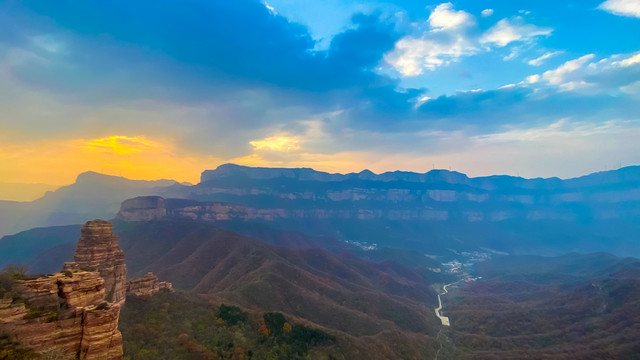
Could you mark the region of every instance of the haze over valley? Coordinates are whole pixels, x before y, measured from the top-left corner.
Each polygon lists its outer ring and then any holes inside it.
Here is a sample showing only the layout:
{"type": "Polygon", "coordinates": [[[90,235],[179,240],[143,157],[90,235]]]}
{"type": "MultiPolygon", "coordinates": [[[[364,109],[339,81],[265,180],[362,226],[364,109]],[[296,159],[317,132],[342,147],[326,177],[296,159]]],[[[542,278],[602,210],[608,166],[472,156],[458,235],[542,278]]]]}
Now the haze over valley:
{"type": "Polygon", "coordinates": [[[65,359],[92,360],[463,359],[636,359],[640,353],[640,42],[640,0],[523,1],[311,0],[196,0],[153,2],[8,1],[0,3],[0,360],[65,359]]]}

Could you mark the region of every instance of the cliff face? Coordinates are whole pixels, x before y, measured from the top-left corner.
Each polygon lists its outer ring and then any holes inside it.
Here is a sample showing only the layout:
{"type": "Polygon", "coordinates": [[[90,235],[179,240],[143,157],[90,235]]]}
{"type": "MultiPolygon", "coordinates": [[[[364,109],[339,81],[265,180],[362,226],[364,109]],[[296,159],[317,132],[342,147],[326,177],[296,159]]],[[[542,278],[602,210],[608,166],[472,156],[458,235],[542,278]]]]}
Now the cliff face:
{"type": "Polygon", "coordinates": [[[146,221],[163,218],[166,214],[166,208],[165,201],[163,198],[155,196],[146,196],[125,200],[127,207],[121,207],[120,212],[122,213],[121,217],[125,217],[131,221],[146,221]]]}
{"type": "Polygon", "coordinates": [[[448,219],[449,215],[447,211],[430,209],[399,209],[359,208],[351,209],[319,208],[306,209],[300,208],[258,208],[235,204],[216,202],[203,202],[173,199],[164,199],[156,197],[140,197],[124,201],[116,218],[125,221],[141,221],[158,220],[166,217],[173,218],[205,221],[209,222],[224,221],[237,219],[244,220],[250,220],[257,219],[269,221],[280,219],[358,219],[362,220],[384,218],[395,220],[413,220],[417,219],[424,220],[443,221],[448,219]],[[157,204],[164,207],[156,211],[150,211],[150,209],[139,209],[134,206],[142,202],[150,204],[157,204]]]}
{"type": "MultiPolygon", "coordinates": [[[[203,201],[224,201],[245,205],[246,217],[269,220],[277,217],[293,218],[385,219],[394,220],[446,220],[495,222],[506,220],[538,221],[543,220],[561,221],[640,220],[640,167],[636,166],[564,180],[556,178],[542,179],[527,179],[509,176],[497,176],[470,178],[463,174],[444,170],[434,170],[423,174],[397,171],[377,175],[369,171],[347,174],[331,174],[305,169],[254,168],[227,164],[203,172],[200,184],[193,186],[186,198],[203,201]]],[[[205,210],[219,217],[224,217],[224,211],[205,210]]],[[[182,214],[203,212],[185,209],[182,214]]]]}
{"type": "Polygon", "coordinates": [[[113,227],[110,222],[102,220],[95,220],[86,222],[81,231],[81,236],[77,245],[74,257],[75,262],[81,269],[96,270],[104,280],[105,292],[105,300],[120,304],[124,302],[126,290],[126,268],[124,254],[118,245],[118,237],[113,234],[113,227]]]}
{"type": "Polygon", "coordinates": [[[47,358],[74,358],[84,360],[121,360],[123,355],[122,336],[118,328],[118,319],[126,288],[126,267],[124,267],[124,256],[117,243],[117,238],[112,235],[111,223],[101,220],[93,220],[84,225],[75,256],[81,263],[65,263],[62,272],[27,280],[15,280],[10,292],[0,299],[0,335],[9,335],[23,346],[30,348],[47,358]]]}
{"type": "Polygon", "coordinates": [[[104,302],[104,281],[97,271],[89,272],[81,271],[58,273],[33,280],[17,281],[14,288],[22,299],[4,299],[0,305],[0,333],[10,335],[24,346],[32,349],[41,354],[92,360],[92,359],[117,360],[122,359],[122,335],[117,329],[120,305],[104,302]]]}

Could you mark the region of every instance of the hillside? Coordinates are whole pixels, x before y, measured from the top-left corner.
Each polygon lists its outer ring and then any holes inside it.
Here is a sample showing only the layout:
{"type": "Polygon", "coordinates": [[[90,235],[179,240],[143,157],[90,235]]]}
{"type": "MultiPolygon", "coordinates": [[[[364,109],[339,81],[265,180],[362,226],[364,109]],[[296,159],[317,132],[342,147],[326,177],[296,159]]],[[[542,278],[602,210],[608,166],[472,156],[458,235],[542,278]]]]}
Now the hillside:
{"type": "Polygon", "coordinates": [[[302,319],[279,313],[243,309],[227,304],[213,303],[199,296],[182,292],[162,292],[150,298],[129,297],[121,315],[120,327],[123,333],[125,356],[133,360],[160,359],[348,359],[420,359],[426,356],[433,356],[434,350],[432,344],[419,335],[402,334],[396,331],[386,331],[375,336],[357,337],[319,327],[302,319]]]}
{"type": "Polygon", "coordinates": [[[445,308],[452,325],[445,333],[448,341],[441,359],[566,359],[571,358],[634,359],[640,351],[640,268],[640,261],[632,258],[622,259],[606,254],[595,254],[583,255],[572,254],[555,258],[527,257],[505,257],[483,263],[478,272],[485,276],[481,281],[453,288],[445,298],[445,308]]]}
{"type": "Polygon", "coordinates": [[[434,332],[434,318],[429,308],[435,300],[434,292],[420,275],[402,267],[386,263],[379,264],[367,262],[351,256],[340,257],[319,249],[307,249],[297,250],[273,247],[249,238],[202,223],[167,221],[156,222],[120,224],[120,243],[126,254],[130,272],[134,275],[152,271],[162,279],[173,283],[176,288],[210,295],[218,299],[250,308],[254,307],[271,311],[280,311],[304,318],[324,326],[359,336],[374,335],[384,330],[393,328],[430,334],[434,332]]]}

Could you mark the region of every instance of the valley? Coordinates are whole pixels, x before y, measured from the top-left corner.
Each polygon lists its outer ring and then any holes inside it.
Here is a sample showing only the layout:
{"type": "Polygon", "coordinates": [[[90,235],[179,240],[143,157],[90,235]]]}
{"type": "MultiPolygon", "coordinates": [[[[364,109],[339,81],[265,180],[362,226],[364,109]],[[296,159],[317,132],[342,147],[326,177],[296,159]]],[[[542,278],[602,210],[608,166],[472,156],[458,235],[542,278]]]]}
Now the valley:
{"type": "Polygon", "coordinates": [[[102,1],[0,0],[0,360],[640,360],[640,0],[539,1],[323,0],[266,0],[102,1]]]}
{"type": "MultiPolygon", "coordinates": [[[[259,359],[272,357],[338,359],[345,358],[400,359],[535,358],[539,352],[560,360],[569,351],[615,357],[635,352],[635,342],[626,341],[636,328],[625,325],[619,336],[606,335],[622,313],[630,315],[637,298],[635,283],[639,260],[590,251],[594,249],[633,249],[637,244],[626,241],[635,234],[634,211],[620,218],[603,219],[584,209],[599,190],[592,190],[583,200],[584,221],[554,220],[528,217],[529,207],[558,207],[557,202],[520,203],[516,207],[512,200],[472,200],[455,197],[415,197],[420,188],[445,187],[440,179],[446,174],[449,188],[462,183],[489,188],[488,181],[439,172],[434,174],[330,175],[309,170],[259,169],[225,166],[204,174],[202,183],[194,186],[176,184],[158,188],[135,187],[122,194],[143,194],[123,200],[111,221],[125,256],[127,275],[137,280],[128,283],[130,304],[124,306],[121,319],[125,357],[132,359],[162,358],[163,354],[209,359],[246,357],[259,359]],[[278,313],[297,331],[330,340],[304,345],[291,333],[278,337],[260,336],[265,314],[278,313]],[[472,220],[451,215],[472,207],[494,211],[515,206],[514,218],[472,220]],[[229,305],[247,319],[235,325],[222,324],[214,315],[229,305]],[[330,189],[349,188],[359,193],[366,183],[369,198],[335,197],[330,189]],[[447,211],[447,218],[422,218],[421,210],[447,211]],[[414,188],[398,198],[396,189],[401,186],[414,188]],[[313,195],[295,192],[297,188],[315,189],[313,195]],[[180,324],[174,329],[158,319],[180,324]],[[581,253],[566,253],[579,245],[581,253]],[[603,345],[608,341],[618,345],[611,349],[603,345]],[[148,191],[163,193],[149,196],[148,191]]],[[[82,225],[63,225],[36,228],[0,238],[1,267],[22,262],[33,272],[46,274],[58,271],[59,264],[77,259],[76,239],[82,225]]],[[[599,181],[631,186],[634,178],[626,172],[594,175],[599,181]]],[[[633,209],[637,201],[631,196],[626,203],[611,202],[606,206],[633,209]]],[[[83,192],[74,195],[74,185],[64,190],[76,201],[83,201],[83,192]]],[[[568,183],[571,187],[592,186],[589,178],[568,183]]],[[[547,188],[543,180],[520,186],[547,188]]],[[[125,180],[117,179],[111,189],[130,184],[125,180]]],[[[513,188],[486,190],[490,193],[514,192],[513,188]]],[[[103,201],[91,197],[92,207],[103,201]]],[[[121,288],[113,296],[123,298],[121,288]]],[[[105,182],[92,184],[98,190],[105,182]]],[[[112,179],[93,176],[109,183],[112,179]]]]}

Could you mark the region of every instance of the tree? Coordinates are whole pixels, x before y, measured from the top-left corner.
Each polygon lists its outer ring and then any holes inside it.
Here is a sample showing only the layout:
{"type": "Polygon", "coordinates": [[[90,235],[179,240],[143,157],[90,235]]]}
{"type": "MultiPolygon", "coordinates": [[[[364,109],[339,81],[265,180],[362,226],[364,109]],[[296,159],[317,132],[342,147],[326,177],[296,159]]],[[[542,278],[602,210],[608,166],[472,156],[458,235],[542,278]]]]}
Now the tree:
{"type": "Polygon", "coordinates": [[[282,334],[284,325],[286,320],[283,314],[274,312],[272,313],[266,313],[263,315],[264,321],[266,325],[269,330],[271,335],[278,336],[282,334]]]}
{"type": "Polygon", "coordinates": [[[287,333],[291,332],[292,328],[292,326],[287,322],[285,322],[283,326],[283,330],[286,334],[287,333]]]}
{"type": "Polygon", "coordinates": [[[23,279],[25,276],[27,272],[28,268],[26,265],[20,264],[10,264],[5,267],[1,272],[3,275],[7,275],[11,276],[15,279],[23,279]]]}

